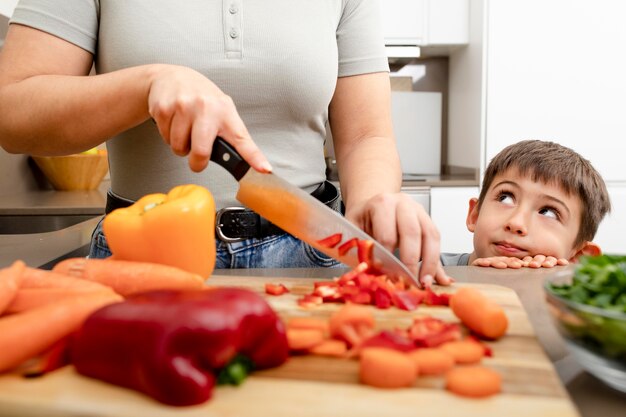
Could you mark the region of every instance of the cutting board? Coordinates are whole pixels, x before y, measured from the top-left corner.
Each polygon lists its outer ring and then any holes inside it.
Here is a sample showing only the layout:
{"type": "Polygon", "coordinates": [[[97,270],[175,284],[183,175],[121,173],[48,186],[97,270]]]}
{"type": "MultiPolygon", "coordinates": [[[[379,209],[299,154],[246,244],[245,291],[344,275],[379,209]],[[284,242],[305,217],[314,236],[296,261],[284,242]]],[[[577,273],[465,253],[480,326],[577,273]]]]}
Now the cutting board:
{"type": "MultiPolygon", "coordinates": [[[[453,395],[445,390],[443,377],[420,377],[413,387],[393,390],[372,388],[358,383],[358,361],[316,356],[293,357],[281,367],[254,373],[240,387],[217,387],[210,401],[198,406],[180,408],[165,406],[141,394],[81,376],[70,366],[37,379],[27,379],[11,374],[0,377],[0,416],[174,416],[290,416],[306,417],[337,416],[415,416],[420,415],[457,417],[461,416],[525,416],[578,416],[551,363],[539,344],[519,299],[513,290],[500,286],[477,284],[455,284],[454,288],[438,288],[437,291],[451,291],[462,286],[474,286],[505,308],[510,324],[507,334],[500,341],[490,343],[494,357],[484,359],[483,364],[499,372],[503,378],[503,393],[484,399],[470,399],[453,395]]],[[[272,307],[284,318],[299,316],[327,317],[341,305],[327,304],[305,310],[297,305],[297,298],[312,291],[314,279],[281,278],[269,281],[284,283],[292,291],[282,296],[267,296],[272,307]]],[[[416,311],[408,312],[393,308],[382,310],[373,308],[379,328],[407,327],[415,315],[429,315],[450,321],[458,321],[449,308],[420,306],[416,311]]],[[[209,284],[243,287],[263,293],[267,278],[226,276],[210,278],[209,284]]]]}

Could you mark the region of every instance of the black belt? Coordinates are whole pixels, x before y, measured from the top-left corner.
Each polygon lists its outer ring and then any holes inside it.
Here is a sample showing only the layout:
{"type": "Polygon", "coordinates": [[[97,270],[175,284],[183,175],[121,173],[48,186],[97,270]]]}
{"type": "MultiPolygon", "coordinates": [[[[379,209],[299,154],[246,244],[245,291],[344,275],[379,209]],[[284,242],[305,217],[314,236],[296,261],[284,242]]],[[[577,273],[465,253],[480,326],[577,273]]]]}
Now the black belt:
{"type": "MultiPolygon", "coordinates": [[[[285,234],[285,232],[277,226],[250,210],[242,207],[227,207],[218,211],[216,217],[216,236],[221,240],[225,242],[236,242],[251,238],[262,238],[273,235],[285,234]]],[[[337,211],[341,211],[341,202],[337,188],[331,182],[325,181],[320,184],[317,189],[312,192],[311,195],[332,209],[337,211]]],[[[107,214],[115,209],[127,207],[135,202],[114,195],[110,189],[107,193],[107,199],[105,211],[107,214]]]]}

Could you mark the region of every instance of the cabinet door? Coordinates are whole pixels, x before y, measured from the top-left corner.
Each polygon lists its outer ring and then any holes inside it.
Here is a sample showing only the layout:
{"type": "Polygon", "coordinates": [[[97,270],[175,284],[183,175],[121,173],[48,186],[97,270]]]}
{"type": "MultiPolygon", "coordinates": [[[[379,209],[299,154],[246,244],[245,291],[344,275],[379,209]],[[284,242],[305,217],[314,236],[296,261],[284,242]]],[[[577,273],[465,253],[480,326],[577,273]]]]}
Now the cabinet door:
{"type": "Polygon", "coordinates": [[[432,187],[430,195],[430,211],[431,217],[438,228],[440,232],[441,240],[441,252],[458,253],[469,253],[473,251],[473,234],[467,230],[466,223],[470,199],[479,195],[479,191],[478,187],[432,187]]]}
{"type": "Polygon", "coordinates": [[[611,213],[606,217],[600,225],[594,241],[600,246],[604,253],[617,254],[626,255],[626,185],[614,186],[609,185],[608,189],[611,201],[612,207],[611,213]]]}
{"type": "Polygon", "coordinates": [[[423,43],[424,40],[426,8],[425,10],[426,0],[380,0],[382,26],[386,45],[418,45],[423,43]]]}

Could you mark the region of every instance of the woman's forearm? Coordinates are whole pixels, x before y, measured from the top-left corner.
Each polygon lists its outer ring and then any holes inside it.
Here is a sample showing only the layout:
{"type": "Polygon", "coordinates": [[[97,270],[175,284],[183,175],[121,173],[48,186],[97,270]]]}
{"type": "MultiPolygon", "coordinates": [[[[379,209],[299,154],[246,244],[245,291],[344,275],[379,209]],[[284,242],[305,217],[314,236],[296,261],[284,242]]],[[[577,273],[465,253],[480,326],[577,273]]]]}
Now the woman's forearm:
{"type": "Polygon", "coordinates": [[[82,151],[97,145],[117,134],[141,123],[148,118],[148,96],[152,77],[162,65],[148,65],[125,69],[106,74],[91,76],[37,75],[16,82],[5,84],[0,90],[0,143],[5,150],[12,153],[25,153],[37,155],[51,155],[64,154],[82,151]]]}
{"type": "Polygon", "coordinates": [[[342,190],[342,197],[347,207],[353,204],[359,205],[377,194],[388,192],[399,192],[401,187],[401,167],[393,139],[385,137],[371,137],[360,140],[358,145],[339,150],[336,154],[342,190]]]}

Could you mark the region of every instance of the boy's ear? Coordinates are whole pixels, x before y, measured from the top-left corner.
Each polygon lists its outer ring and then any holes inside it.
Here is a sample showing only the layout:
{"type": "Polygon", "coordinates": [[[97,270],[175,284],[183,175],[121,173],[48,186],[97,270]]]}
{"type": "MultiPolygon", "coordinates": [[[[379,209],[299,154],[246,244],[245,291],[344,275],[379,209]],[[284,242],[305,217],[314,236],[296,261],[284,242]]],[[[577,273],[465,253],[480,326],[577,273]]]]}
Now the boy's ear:
{"type": "Polygon", "coordinates": [[[469,201],[469,207],[466,222],[467,227],[470,232],[474,232],[478,217],[478,198],[471,198],[469,201]]]}
{"type": "Polygon", "coordinates": [[[598,256],[602,254],[601,248],[596,244],[587,240],[582,246],[572,257],[569,261],[577,261],[579,257],[586,255],[591,256],[598,256]]]}

